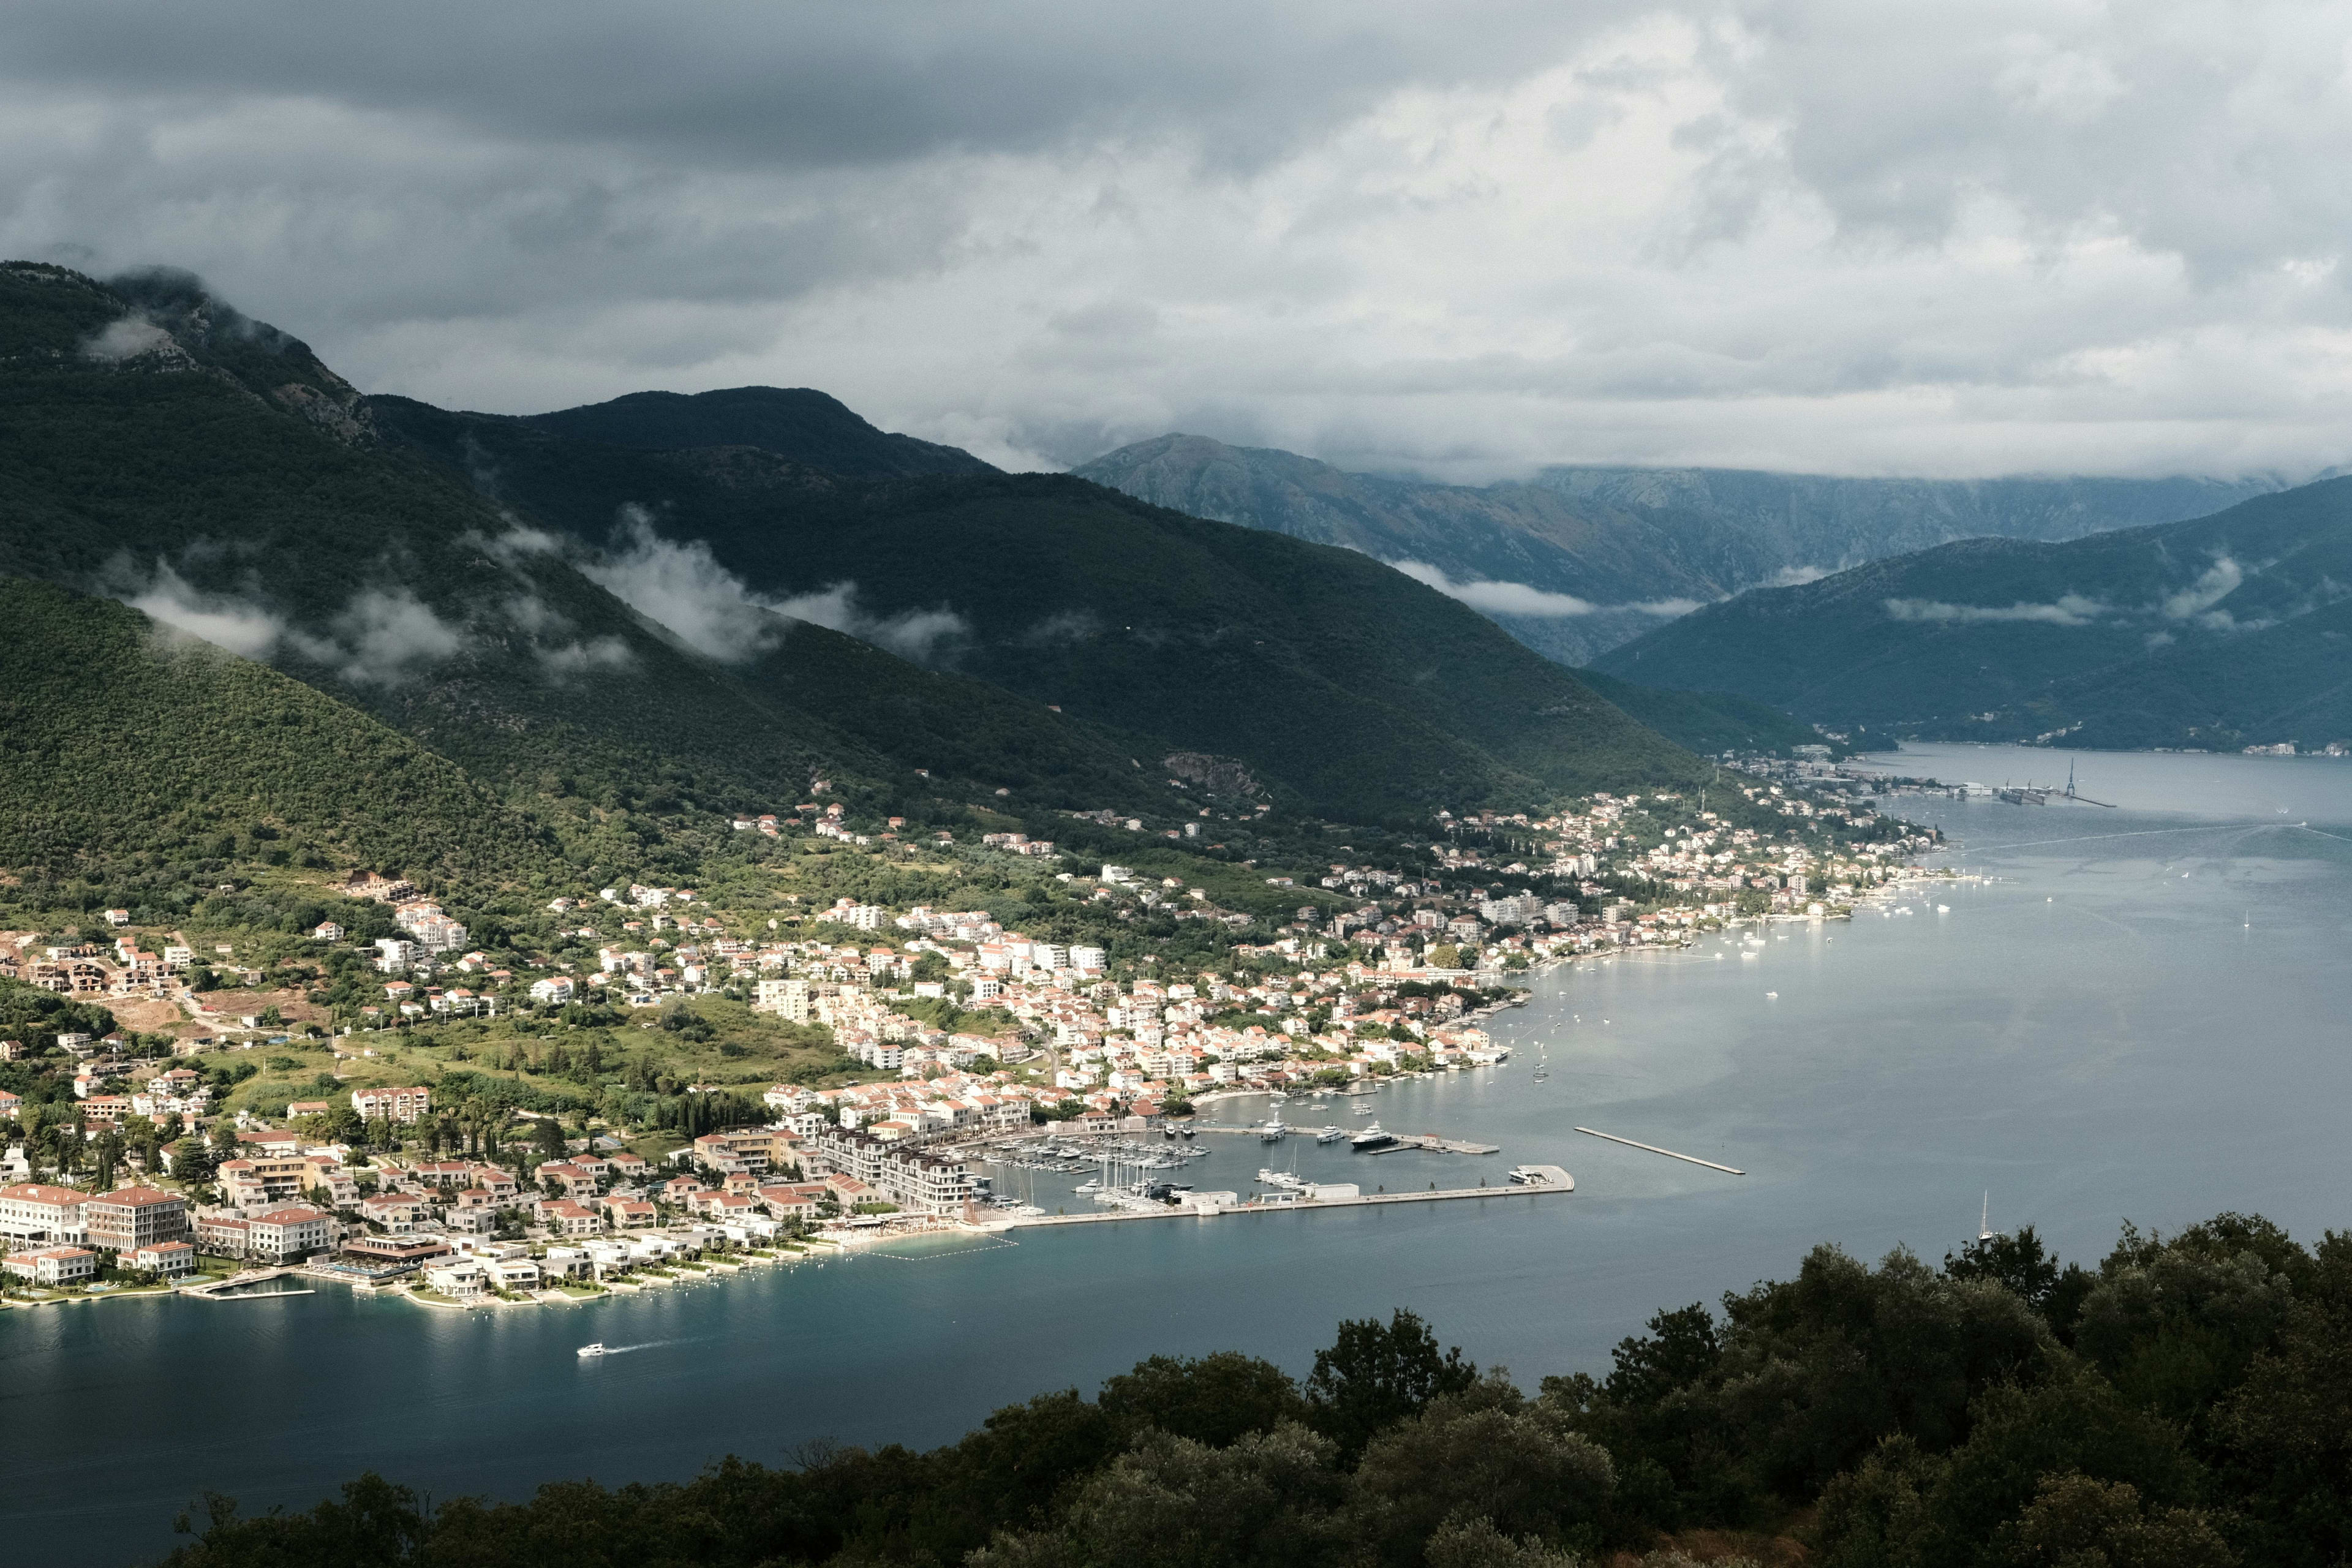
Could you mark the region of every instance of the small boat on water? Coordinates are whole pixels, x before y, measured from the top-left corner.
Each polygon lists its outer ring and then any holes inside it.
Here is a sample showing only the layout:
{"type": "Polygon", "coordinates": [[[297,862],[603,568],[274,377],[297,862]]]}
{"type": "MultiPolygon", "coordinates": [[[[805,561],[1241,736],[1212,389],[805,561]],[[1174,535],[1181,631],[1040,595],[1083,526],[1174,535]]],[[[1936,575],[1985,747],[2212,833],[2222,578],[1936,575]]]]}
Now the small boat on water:
{"type": "Polygon", "coordinates": [[[599,1341],[578,1348],[576,1353],[577,1357],[585,1358],[601,1357],[607,1353],[606,1347],[599,1341]]]}
{"type": "Polygon", "coordinates": [[[1318,1144],[1328,1144],[1336,1142],[1348,1135],[1345,1129],[1334,1126],[1322,1129],[1317,1135],[1318,1144]]]}

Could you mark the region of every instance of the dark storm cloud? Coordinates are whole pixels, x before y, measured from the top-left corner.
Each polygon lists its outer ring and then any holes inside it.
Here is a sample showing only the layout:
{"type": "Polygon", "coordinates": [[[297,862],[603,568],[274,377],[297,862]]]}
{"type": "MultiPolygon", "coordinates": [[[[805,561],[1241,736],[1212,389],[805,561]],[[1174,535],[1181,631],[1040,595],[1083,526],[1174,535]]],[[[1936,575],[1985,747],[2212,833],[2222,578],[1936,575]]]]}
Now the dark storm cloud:
{"type": "Polygon", "coordinates": [[[1574,460],[1685,462],[1878,472],[2305,470],[2337,462],[2352,412],[2352,302],[2340,264],[2352,196],[2337,168],[2352,127],[2344,5],[2172,0],[2146,7],[2000,0],[1955,10],[1831,0],[1456,5],[765,4],[341,6],[32,0],[0,22],[0,249],[106,270],[151,262],[194,268],[249,312],[299,333],[362,385],[488,409],[552,407],[651,385],[822,384],[880,422],[1013,463],[1065,463],[1173,428],[1296,448],[1352,466],[1478,479],[1574,460]]]}
{"type": "Polygon", "coordinates": [[[373,110],[441,115],[450,122],[520,142],[590,142],[735,168],[834,169],[899,162],[942,151],[1033,153],[1071,139],[1184,132],[1222,162],[1254,164],[1399,87],[1507,79],[1591,28],[1612,6],[1265,4],[1204,0],[1181,6],[1095,5],[1059,0],[907,0],[856,5],[722,3],[669,6],[584,0],[552,7],[441,2],[354,7],[234,0],[192,7],[47,0],[12,6],[0,77],[25,84],[158,95],[317,95],[373,110]]]}

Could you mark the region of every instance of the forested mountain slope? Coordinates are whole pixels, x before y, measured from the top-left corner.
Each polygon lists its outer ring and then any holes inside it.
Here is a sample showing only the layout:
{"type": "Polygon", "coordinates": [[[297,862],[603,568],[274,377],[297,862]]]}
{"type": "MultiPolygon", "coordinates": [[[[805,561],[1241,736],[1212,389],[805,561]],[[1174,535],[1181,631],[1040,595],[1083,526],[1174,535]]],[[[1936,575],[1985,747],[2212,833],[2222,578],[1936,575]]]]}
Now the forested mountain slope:
{"type": "MultiPolygon", "coordinates": [[[[831,630],[734,604],[732,658],[718,658],[643,616],[582,570],[561,540],[520,525],[459,475],[383,437],[370,406],[295,339],[238,315],[172,274],[104,285],[61,268],[19,263],[0,267],[0,571],[106,592],[350,700],[510,793],[625,806],[634,802],[772,805],[824,774],[845,787],[985,792],[1016,784],[1089,804],[1139,788],[1127,742],[972,681],[928,673],[831,630]]],[[[795,395],[786,411],[840,414],[813,422],[839,447],[865,428],[887,456],[902,450],[825,398],[795,395]]]]}
{"type": "Polygon", "coordinates": [[[654,451],[562,438],[537,421],[446,413],[397,399],[371,402],[382,426],[489,485],[499,501],[627,562],[650,563],[663,547],[699,549],[756,595],[841,623],[1003,688],[1183,752],[1230,755],[1321,812],[1421,817],[1438,805],[1694,777],[1696,763],[1454,602],[1357,553],[1167,511],[1073,478],[989,474],[878,482],[832,475],[779,455],[726,446],[654,451]]]}
{"type": "Polygon", "coordinates": [[[1979,539],[1879,563],[1805,585],[1756,592],[1696,614],[1605,656],[1601,666],[1621,677],[1658,684],[1709,684],[1785,707],[1807,720],[1927,736],[2010,740],[2060,739],[2084,745],[2221,747],[2292,742],[2309,749],[2352,737],[2352,479],[2334,479],[2251,500],[2213,517],[2048,543],[1979,539]]]}
{"type": "Polygon", "coordinates": [[[510,811],[461,769],[362,713],[268,668],[176,633],[115,602],[21,578],[0,579],[0,868],[65,870],[111,858],[155,862],[248,859],[345,870],[363,868],[436,881],[526,884],[559,861],[552,836],[510,811]]]}

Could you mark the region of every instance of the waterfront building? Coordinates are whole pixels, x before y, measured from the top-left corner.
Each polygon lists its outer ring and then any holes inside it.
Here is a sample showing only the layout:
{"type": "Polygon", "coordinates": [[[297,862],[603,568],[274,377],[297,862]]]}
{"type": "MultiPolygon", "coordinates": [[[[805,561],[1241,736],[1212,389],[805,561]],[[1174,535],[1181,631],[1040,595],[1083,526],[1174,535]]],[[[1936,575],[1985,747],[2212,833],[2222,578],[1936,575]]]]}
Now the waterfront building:
{"type": "Polygon", "coordinates": [[[194,1271],[194,1247],[186,1240],[173,1240],[139,1247],[121,1256],[121,1262],[130,1268],[157,1275],[167,1279],[189,1275],[194,1271]]]}
{"type": "Polygon", "coordinates": [[[82,1205],[86,1245],[124,1255],[143,1248],[183,1240],[189,1232],[186,1205],[183,1197],[150,1187],[133,1185],[89,1198],[82,1205]]]}
{"type": "Polygon", "coordinates": [[[28,1182],[0,1188],[0,1237],[14,1243],[79,1243],[84,1237],[83,1211],[88,1195],[73,1189],[28,1182]]]}
{"type": "Polygon", "coordinates": [[[247,1257],[281,1263],[292,1261],[329,1247],[333,1242],[334,1221],[320,1210],[296,1205],[250,1217],[247,1222],[247,1257]]]}
{"type": "Polygon", "coordinates": [[[48,1287],[80,1283],[95,1277],[98,1255],[89,1250],[69,1246],[30,1251],[13,1252],[0,1258],[0,1264],[10,1276],[27,1284],[48,1287]]]}
{"type": "Polygon", "coordinates": [[[933,1154],[907,1143],[883,1140],[862,1131],[837,1128],[821,1131],[809,1149],[810,1158],[830,1173],[850,1179],[873,1191],[880,1200],[921,1213],[942,1215],[961,1215],[972,1198],[973,1185],[969,1167],[959,1159],[933,1154]]]}

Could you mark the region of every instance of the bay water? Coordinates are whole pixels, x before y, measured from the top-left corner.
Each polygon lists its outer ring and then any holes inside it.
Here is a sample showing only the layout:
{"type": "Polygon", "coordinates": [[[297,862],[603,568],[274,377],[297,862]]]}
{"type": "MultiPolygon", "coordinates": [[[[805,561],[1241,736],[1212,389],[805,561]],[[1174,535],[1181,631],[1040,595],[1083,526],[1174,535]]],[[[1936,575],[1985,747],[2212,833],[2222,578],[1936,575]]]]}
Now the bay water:
{"type": "MultiPolygon", "coordinates": [[[[369,1468],[431,1494],[520,1497],[546,1479],[681,1479],[725,1453],[782,1464],[810,1443],[949,1442],[997,1406],[1055,1387],[1092,1388],[1149,1353],[1242,1349],[1304,1373],[1339,1320],[1412,1307],[1482,1363],[1507,1365],[1525,1385],[1551,1372],[1606,1370],[1609,1348],[1655,1312],[1785,1275],[1819,1242],[1869,1258],[1905,1245],[1933,1261],[1975,1235],[1987,1195],[1996,1229],[2032,1223],[2067,1257],[2095,1262],[2126,1220],[2167,1230],[2228,1208],[2266,1214],[2307,1239],[2351,1222],[2352,762],[2086,753],[2079,788],[2115,807],[1901,796],[1889,805],[1952,836],[1945,863],[1969,874],[1845,921],[1785,923],[1667,955],[1587,962],[1540,976],[1530,1003],[1492,1021],[1509,1064],[1388,1088],[1370,1102],[1383,1126],[1499,1143],[1499,1155],[1351,1154],[1347,1146],[1222,1139],[1182,1179],[1247,1192],[1261,1163],[1390,1190],[1495,1184],[1521,1161],[1567,1166],[1576,1194],[1322,1212],[1096,1225],[932,1241],[580,1307],[453,1313],[328,1289],[272,1301],[134,1301],[0,1312],[0,1563],[128,1563],[168,1551],[171,1518],[207,1489],[256,1507],[308,1504],[369,1468]],[[1580,1124],[1742,1169],[1735,1177],[1578,1134],[1580,1124]],[[574,1348],[594,1339],[621,1353],[583,1362],[574,1348]]],[[[2062,783],[2067,757],[2038,750],[1919,746],[1882,761],[1889,771],[1958,781],[2062,783]]],[[[1293,1125],[1360,1124],[1348,1101],[1291,1100],[1293,1125]]],[[[1081,1212],[1076,1176],[1037,1176],[1039,1201],[1081,1212]]],[[[1263,1116],[1264,1101],[1216,1107],[1224,1121],[1263,1116]]]]}

